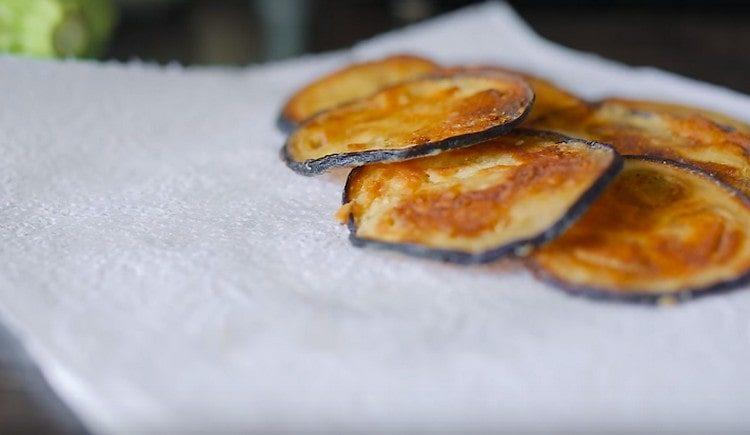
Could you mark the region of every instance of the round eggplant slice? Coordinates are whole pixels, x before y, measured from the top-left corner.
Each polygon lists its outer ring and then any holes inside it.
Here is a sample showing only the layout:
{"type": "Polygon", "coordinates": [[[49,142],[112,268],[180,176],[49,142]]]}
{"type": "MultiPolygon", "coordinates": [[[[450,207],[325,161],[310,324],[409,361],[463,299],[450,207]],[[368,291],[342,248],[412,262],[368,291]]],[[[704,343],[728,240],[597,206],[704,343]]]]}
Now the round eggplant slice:
{"type": "Polygon", "coordinates": [[[434,154],[450,149],[468,146],[505,133],[521,122],[533,103],[533,93],[527,84],[516,76],[482,76],[457,75],[449,77],[422,78],[392,86],[362,100],[324,112],[307,121],[289,137],[282,151],[282,156],[290,168],[307,175],[318,173],[333,167],[361,165],[374,162],[397,161],[434,154]]]}
{"type": "Polygon", "coordinates": [[[504,74],[515,74],[525,80],[531,87],[535,96],[534,104],[524,123],[528,125],[537,120],[552,113],[564,110],[570,110],[583,108],[587,106],[587,103],[570,92],[545,79],[523,72],[492,65],[473,65],[469,66],[458,66],[444,69],[434,74],[454,74],[459,72],[475,74],[491,74],[495,73],[504,74]]]}
{"type": "Polygon", "coordinates": [[[353,64],[325,76],[313,82],[296,92],[285,104],[279,117],[279,127],[285,131],[289,131],[303,121],[318,113],[332,108],[370,95],[381,89],[391,85],[418,77],[436,69],[438,65],[427,59],[410,55],[395,55],[373,61],[353,64]]]}
{"type": "Polygon", "coordinates": [[[477,263],[488,262],[509,254],[526,255],[532,247],[554,238],[580,216],[620,169],[622,163],[618,154],[609,146],[549,133],[518,129],[508,134],[471,147],[399,163],[369,165],[355,169],[350,174],[345,187],[344,202],[339,216],[348,220],[353,245],[394,249],[410,254],[460,263],[477,263]]]}
{"type": "Polygon", "coordinates": [[[538,276],[572,293],[596,297],[645,302],[669,302],[682,300],[714,291],[735,287],[750,277],[750,200],[738,191],[700,170],[681,163],[642,157],[626,157],[623,170],[593,204],[583,217],[558,238],[532,253],[528,263],[538,276]]]}
{"type": "Polygon", "coordinates": [[[612,144],[622,155],[641,155],[684,162],[699,167],[750,196],[750,130],[740,122],[719,114],[692,108],[662,103],[608,99],[585,108],[553,113],[534,122],[533,127],[549,129],[573,136],[612,144]]]}
{"type": "Polygon", "coordinates": [[[665,113],[670,114],[674,116],[687,117],[698,115],[710,120],[719,125],[724,129],[729,131],[736,130],[746,134],[750,134],[750,125],[742,121],[735,119],[724,114],[695,107],[688,106],[669,103],[641,100],[634,100],[614,98],[610,98],[603,101],[609,104],[617,104],[631,109],[665,113]]]}

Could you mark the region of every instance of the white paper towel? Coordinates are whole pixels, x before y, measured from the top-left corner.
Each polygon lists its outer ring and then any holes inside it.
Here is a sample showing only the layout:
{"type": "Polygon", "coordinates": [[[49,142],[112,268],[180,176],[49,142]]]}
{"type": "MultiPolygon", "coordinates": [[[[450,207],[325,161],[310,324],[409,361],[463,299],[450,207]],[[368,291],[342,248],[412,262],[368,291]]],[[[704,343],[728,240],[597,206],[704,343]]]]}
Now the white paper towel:
{"type": "Polygon", "coordinates": [[[750,119],[750,97],[649,68],[630,68],[540,40],[506,5],[491,2],[365,42],[352,50],[245,69],[210,69],[24,60],[0,57],[0,308],[4,319],[19,335],[58,392],[93,430],[105,432],[285,430],[293,431],[516,430],[750,430],[750,291],[737,291],[669,309],[602,303],[571,297],[536,281],[513,263],[476,267],[460,267],[350,246],[346,230],[332,220],[343,188],[341,174],[307,178],[292,173],[277,156],[284,137],[273,124],[283,98],[298,86],[343,62],[399,51],[414,51],[448,62],[496,62],[546,76],[590,98],[611,94],[689,102],[750,119]]]}

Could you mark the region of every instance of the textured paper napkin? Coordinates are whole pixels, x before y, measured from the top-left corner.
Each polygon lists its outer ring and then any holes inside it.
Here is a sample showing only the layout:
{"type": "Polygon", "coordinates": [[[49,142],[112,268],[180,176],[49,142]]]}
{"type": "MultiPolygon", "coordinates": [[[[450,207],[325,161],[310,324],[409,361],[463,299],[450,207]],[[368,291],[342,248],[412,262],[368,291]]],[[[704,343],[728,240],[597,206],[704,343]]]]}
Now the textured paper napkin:
{"type": "Polygon", "coordinates": [[[605,427],[634,430],[750,430],[750,291],[742,290],[667,309],[596,302],[568,296],[535,280],[512,262],[480,267],[460,267],[350,246],[346,231],[331,218],[340,203],[342,174],[305,178],[287,169],[277,156],[284,137],[273,125],[281,102],[295,87],[342,63],[397,51],[415,51],[448,62],[496,62],[546,76],[586,96],[625,95],[695,103],[749,120],[750,97],[649,68],[632,68],[557,46],[538,38],[506,5],[490,2],[362,43],[349,51],[244,69],[201,69],[0,58],[0,307],[4,321],[18,334],[57,391],[94,431],[127,433],[193,430],[385,431],[424,430],[594,430],[605,427]]]}

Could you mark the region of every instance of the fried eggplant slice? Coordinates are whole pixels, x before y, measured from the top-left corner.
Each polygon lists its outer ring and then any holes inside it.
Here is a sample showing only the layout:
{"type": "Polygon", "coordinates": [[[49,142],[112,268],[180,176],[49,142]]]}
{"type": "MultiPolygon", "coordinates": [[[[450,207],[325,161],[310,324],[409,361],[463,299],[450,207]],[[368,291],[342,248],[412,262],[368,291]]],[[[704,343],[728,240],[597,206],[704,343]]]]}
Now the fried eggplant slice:
{"type": "Polygon", "coordinates": [[[644,157],[626,157],[623,170],[579,220],[558,238],[537,250],[530,257],[528,263],[538,276],[572,293],[596,297],[645,302],[667,302],[678,301],[719,290],[735,287],[750,278],[750,200],[738,191],[701,170],[681,163],[644,157]]]}
{"type": "Polygon", "coordinates": [[[525,124],[529,124],[541,118],[562,110],[569,110],[585,108],[587,103],[568,91],[563,89],[551,82],[542,78],[527,73],[492,65],[475,65],[471,66],[461,66],[446,68],[434,74],[454,74],[459,72],[475,74],[486,74],[490,75],[494,73],[505,74],[513,74],[521,77],[530,85],[535,95],[535,101],[530,113],[526,118],[525,124]]]}
{"type": "Polygon", "coordinates": [[[618,104],[636,110],[643,110],[657,112],[668,113],[675,116],[688,117],[696,115],[700,115],[710,120],[719,125],[726,130],[736,130],[746,134],[750,134],[750,125],[745,122],[738,120],[721,113],[700,108],[676,104],[643,100],[634,100],[615,98],[603,100],[611,104],[618,104]]]}
{"type": "Polygon", "coordinates": [[[478,76],[457,74],[449,77],[426,77],[395,85],[366,98],[322,113],[307,121],[289,137],[282,151],[282,156],[290,168],[305,175],[316,174],[333,167],[361,165],[374,162],[397,161],[434,154],[450,149],[468,146],[505,133],[521,122],[533,103],[533,93],[527,84],[516,76],[508,75],[478,76]]]}
{"type": "Polygon", "coordinates": [[[280,127],[286,131],[291,130],[296,125],[316,114],[348,102],[368,96],[385,87],[418,77],[436,69],[438,65],[427,59],[411,55],[395,55],[373,61],[354,64],[329,74],[309,84],[292,95],[283,108],[279,120],[280,127]]]}
{"type": "Polygon", "coordinates": [[[419,159],[389,164],[375,164],[357,168],[350,173],[345,189],[341,216],[348,217],[351,241],[358,246],[373,246],[398,250],[410,254],[460,263],[477,263],[488,262],[506,255],[525,255],[534,246],[552,239],[578,218],[620,169],[622,163],[618,154],[609,146],[544,132],[518,129],[510,133],[474,146],[419,159]]]}
{"type": "Polygon", "coordinates": [[[739,189],[746,194],[750,194],[750,135],[743,130],[739,121],[733,121],[733,126],[719,123],[721,116],[725,121],[731,119],[719,115],[686,107],[660,103],[608,99],[592,105],[588,108],[569,110],[552,114],[531,123],[536,128],[550,129],[568,135],[612,144],[622,155],[642,155],[685,162],[700,167],[725,182],[739,189]]]}

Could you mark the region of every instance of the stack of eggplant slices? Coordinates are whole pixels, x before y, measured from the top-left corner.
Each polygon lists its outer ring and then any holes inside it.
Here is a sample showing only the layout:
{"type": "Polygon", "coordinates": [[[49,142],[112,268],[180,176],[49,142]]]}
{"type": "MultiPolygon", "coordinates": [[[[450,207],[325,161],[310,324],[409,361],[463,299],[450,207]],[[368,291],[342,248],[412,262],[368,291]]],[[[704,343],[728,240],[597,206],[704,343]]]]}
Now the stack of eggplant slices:
{"type": "Polygon", "coordinates": [[[506,257],[519,258],[539,278],[571,293],[605,299],[668,304],[737,287],[750,279],[750,126],[719,113],[671,104],[613,98],[590,103],[540,78],[492,65],[444,67],[423,57],[397,55],[349,66],[318,79],[295,93],[284,106],[278,124],[290,134],[280,154],[290,169],[307,176],[342,167],[353,168],[347,178],[338,218],[349,225],[353,245],[392,249],[407,254],[464,264],[487,263],[506,257]]]}

